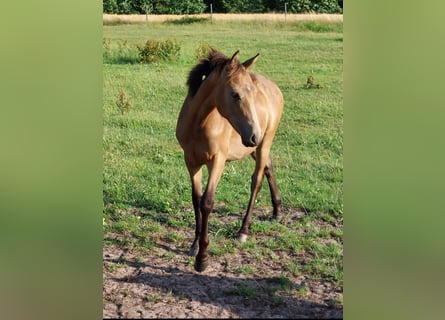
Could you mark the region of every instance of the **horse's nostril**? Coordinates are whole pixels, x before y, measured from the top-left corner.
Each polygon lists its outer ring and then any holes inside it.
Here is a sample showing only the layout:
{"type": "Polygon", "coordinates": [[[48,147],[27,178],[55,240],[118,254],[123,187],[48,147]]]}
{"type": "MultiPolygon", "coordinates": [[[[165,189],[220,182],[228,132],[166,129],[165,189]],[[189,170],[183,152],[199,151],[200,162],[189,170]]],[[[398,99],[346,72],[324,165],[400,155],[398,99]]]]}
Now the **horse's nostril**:
{"type": "Polygon", "coordinates": [[[258,144],[256,142],[256,138],[255,133],[253,136],[252,134],[251,141],[254,145],[258,144]]]}

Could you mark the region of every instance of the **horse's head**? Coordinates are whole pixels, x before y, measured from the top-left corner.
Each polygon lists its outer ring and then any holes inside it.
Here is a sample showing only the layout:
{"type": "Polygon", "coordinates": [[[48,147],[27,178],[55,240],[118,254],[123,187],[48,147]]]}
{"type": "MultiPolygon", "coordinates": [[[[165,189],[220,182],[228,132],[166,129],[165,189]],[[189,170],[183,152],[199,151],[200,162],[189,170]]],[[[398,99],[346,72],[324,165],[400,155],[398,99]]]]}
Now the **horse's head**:
{"type": "Polygon", "coordinates": [[[259,124],[255,106],[255,100],[257,92],[256,86],[253,82],[248,70],[253,66],[259,54],[258,54],[241,64],[238,59],[239,51],[237,51],[228,62],[225,67],[223,73],[223,77],[226,77],[223,82],[224,87],[223,92],[223,97],[222,101],[218,107],[219,112],[226,118],[240,135],[244,145],[248,147],[253,147],[258,145],[262,140],[262,133],[259,124]]]}

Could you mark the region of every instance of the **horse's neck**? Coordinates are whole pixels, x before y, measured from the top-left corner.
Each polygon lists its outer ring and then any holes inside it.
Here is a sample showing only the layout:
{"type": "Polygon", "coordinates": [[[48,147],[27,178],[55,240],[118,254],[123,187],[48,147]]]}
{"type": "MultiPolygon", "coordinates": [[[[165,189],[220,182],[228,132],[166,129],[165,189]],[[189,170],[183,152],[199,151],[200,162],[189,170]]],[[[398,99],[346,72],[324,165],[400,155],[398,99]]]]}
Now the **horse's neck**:
{"type": "Polygon", "coordinates": [[[209,90],[212,84],[204,82],[202,86],[198,91],[194,97],[188,97],[184,105],[185,110],[185,115],[190,122],[190,127],[205,122],[206,118],[215,110],[217,103],[216,95],[213,90],[209,90]]]}

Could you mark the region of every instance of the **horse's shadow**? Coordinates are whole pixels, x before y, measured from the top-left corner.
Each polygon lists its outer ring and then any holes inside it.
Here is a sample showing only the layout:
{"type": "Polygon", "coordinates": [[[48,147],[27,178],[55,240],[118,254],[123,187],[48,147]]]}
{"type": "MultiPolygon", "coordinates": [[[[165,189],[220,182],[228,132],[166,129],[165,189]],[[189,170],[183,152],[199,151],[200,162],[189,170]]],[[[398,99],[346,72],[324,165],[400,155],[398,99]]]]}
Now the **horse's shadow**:
{"type": "Polygon", "coordinates": [[[112,278],[111,280],[126,283],[139,283],[158,289],[162,292],[174,295],[180,299],[187,299],[213,305],[220,308],[229,310],[242,318],[286,318],[339,319],[343,317],[342,308],[313,302],[302,299],[296,299],[288,295],[278,295],[279,290],[297,290],[301,287],[291,282],[283,282],[283,278],[275,277],[258,277],[254,279],[232,278],[223,275],[211,276],[201,273],[184,271],[174,266],[158,266],[126,260],[110,259],[104,261],[124,263],[136,269],[133,275],[120,278],[112,278]]]}

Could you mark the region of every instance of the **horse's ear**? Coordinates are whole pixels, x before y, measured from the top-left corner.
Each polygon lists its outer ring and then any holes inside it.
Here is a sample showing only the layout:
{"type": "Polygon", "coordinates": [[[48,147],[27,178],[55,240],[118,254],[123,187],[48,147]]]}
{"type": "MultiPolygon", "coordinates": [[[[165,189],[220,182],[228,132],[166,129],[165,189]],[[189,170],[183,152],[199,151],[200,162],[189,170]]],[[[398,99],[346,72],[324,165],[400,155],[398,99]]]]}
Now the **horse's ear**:
{"type": "Polygon", "coordinates": [[[233,55],[231,59],[230,60],[230,66],[236,66],[239,62],[238,58],[239,54],[239,50],[237,50],[233,55]]]}
{"type": "Polygon", "coordinates": [[[259,55],[259,53],[257,54],[253,57],[247,60],[243,63],[242,64],[245,68],[247,70],[252,67],[255,62],[257,59],[259,55]]]}

